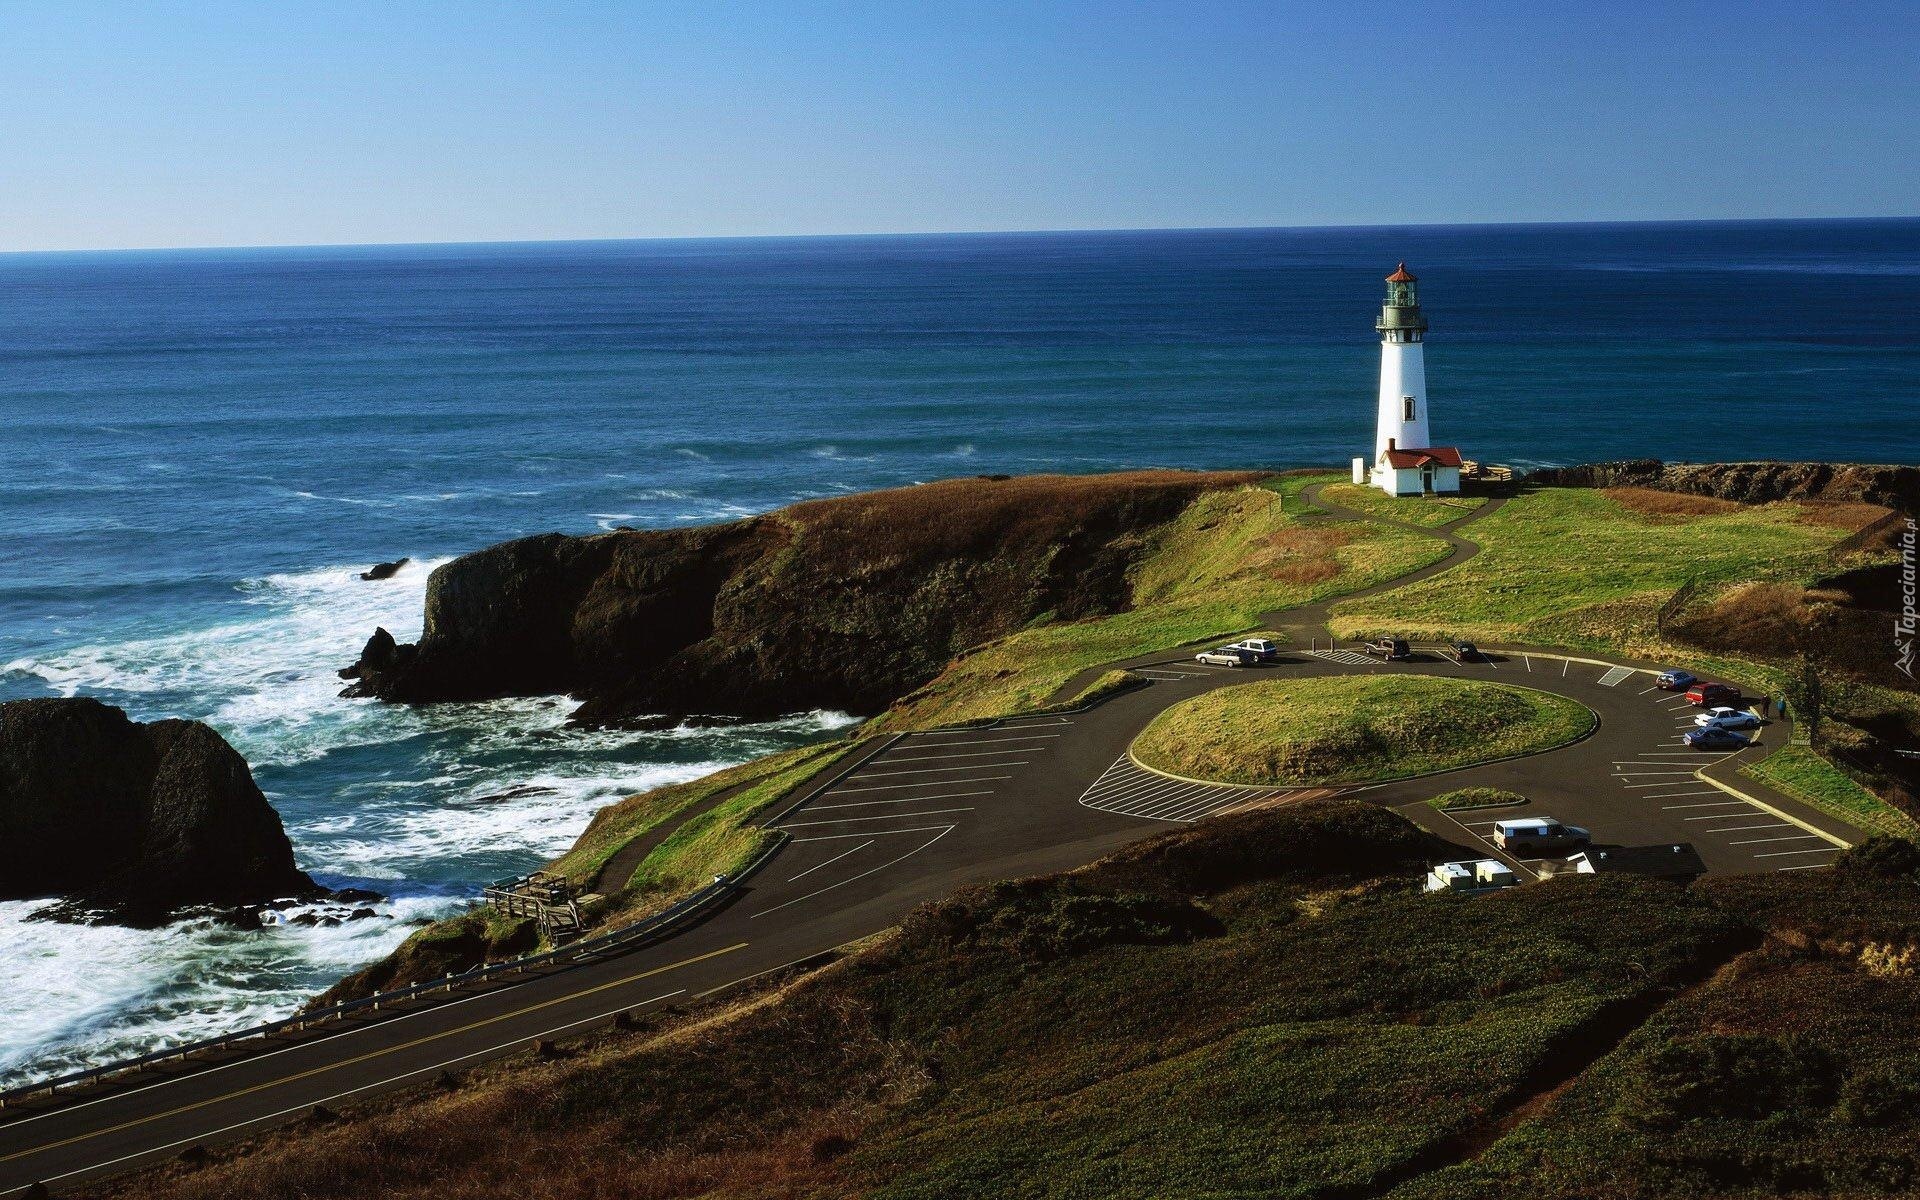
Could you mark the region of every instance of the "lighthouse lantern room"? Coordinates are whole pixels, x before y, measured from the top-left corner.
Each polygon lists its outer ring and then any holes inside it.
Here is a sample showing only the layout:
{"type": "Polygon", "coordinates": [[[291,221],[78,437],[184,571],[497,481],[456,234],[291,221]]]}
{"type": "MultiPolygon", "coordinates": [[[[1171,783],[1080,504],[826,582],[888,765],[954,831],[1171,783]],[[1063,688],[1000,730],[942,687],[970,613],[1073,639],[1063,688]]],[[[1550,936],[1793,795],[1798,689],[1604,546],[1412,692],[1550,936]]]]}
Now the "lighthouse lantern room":
{"type": "MultiPolygon", "coordinates": [[[[1379,380],[1376,439],[1370,481],[1393,496],[1459,493],[1462,457],[1455,447],[1431,445],[1424,365],[1424,337],[1429,327],[1417,301],[1417,279],[1402,262],[1386,279],[1387,293],[1376,328],[1381,337],[1381,364],[1379,380]]],[[[1356,483],[1362,463],[1355,461],[1356,483]]]]}

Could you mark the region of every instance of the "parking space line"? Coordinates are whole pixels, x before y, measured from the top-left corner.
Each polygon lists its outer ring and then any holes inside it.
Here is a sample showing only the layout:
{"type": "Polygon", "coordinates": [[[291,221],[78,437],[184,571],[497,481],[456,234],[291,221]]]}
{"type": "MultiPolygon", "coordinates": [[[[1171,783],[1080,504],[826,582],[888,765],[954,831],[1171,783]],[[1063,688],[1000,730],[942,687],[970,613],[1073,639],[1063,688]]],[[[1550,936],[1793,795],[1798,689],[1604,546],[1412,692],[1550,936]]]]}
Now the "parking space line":
{"type": "Polygon", "coordinates": [[[830,805],[808,805],[798,811],[809,812],[842,809],[852,807],[864,807],[913,803],[931,800],[974,797],[996,794],[993,790],[977,791],[879,800],[830,805]]]}
{"type": "Polygon", "coordinates": [[[1773,822],[1747,826],[1731,827],[1717,827],[1714,832],[1735,832],[1781,828],[1794,827],[1788,822],[1773,822]]]}
{"type": "Polygon", "coordinates": [[[1570,669],[1572,659],[1563,659],[1563,677],[1565,677],[1570,669]]]}
{"type": "Polygon", "coordinates": [[[1637,694],[1644,695],[1658,689],[1660,685],[1656,682],[1655,684],[1651,685],[1647,688],[1643,689],[1637,694]]]}
{"type": "Polygon", "coordinates": [[[947,759],[993,757],[1003,755],[1006,751],[991,751],[989,752],[967,752],[956,754],[906,757],[900,756],[889,756],[884,760],[889,763],[893,763],[917,761],[935,761],[947,759]]]}
{"type": "Polygon", "coordinates": [[[1726,800],[1728,801],[1701,802],[1682,805],[1662,806],[1663,811],[1678,809],[1686,809],[1704,807],[1732,805],[1743,805],[1748,802],[1741,800],[1726,800]]]}
{"type": "Polygon", "coordinates": [[[1059,734],[1037,734],[1008,737],[999,737],[937,742],[926,741],[919,737],[911,738],[912,744],[928,748],[940,748],[948,746],[978,744],[994,744],[1057,739],[1065,735],[1059,734]]]}
{"type": "Polygon", "coordinates": [[[1224,802],[1225,797],[1219,789],[1202,785],[1196,789],[1182,795],[1170,798],[1152,810],[1154,815],[1179,816],[1193,810],[1224,802]]]}
{"type": "Polygon", "coordinates": [[[1795,840],[1802,840],[1815,839],[1819,835],[1807,834],[1784,836],[1766,839],[1759,839],[1738,841],[1727,843],[1731,846],[1780,842],[1795,840]]]}
{"type": "Polygon", "coordinates": [[[775,828],[795,828],[879,820],[909,819],[926,816],[959,812],[976,811],[971,805],[937,810],[930,810],[912,813],[894,813],[863,817],[856,817],[804,822],[788,822],[775,828]]]}
{"type": "Polygon", "coordinates": [[[1803,864],[1799,865],[1784,866],[1776,868],[1776,871],[1793,871],[1811,869],[1826,869],[1830,864],[1803,864]]]}
{"type": "Polygon", "coordinates": [[[881,772],[865,771],[858,773],[858,778],[867,778],[954,772],[978,769],[993,769],[1024,765],[1031,760],[1016,760],[1016,761],[987,764],[978,764],[949,768],[928,768],[881,772]]]}
{"type": "Polygon", "coordinates": [[[836,835],[817,835],[792,839],[792,844],[806,843],[829,840],[846,840],[865,837],[872,837],[923,832],[934,830],[950,830],[958,827],[948,823],[946,825],[870,831],[836,835]]]}
{"type": "Polygon", "coordinates": [[[825,794],[837,795],[861,793],[882,790],[894,790],[945,786],[949,784],[1008,780],[1013,776],[1001,775],[995,776],[939,781],[927,781],[890,785],[879,785],[858,788],[836,787],[828,790],[825,794]]]}
{"type": "Polygon", "coordinates": [[[850,849],[803,871],[796,875],[789,878],[788,882],[793,882],[817,870],[830,865],[875,843],[877,839],[871,837],[861,845],[850,849]]]}
{"type": "Polygon", "coordinates": [[[1530,656],[1523,654],[1523,658],[1525,662],[1527,671],[1532,672],[1531,660],[1530,656]]]}
{"type": "MultiPolygon", "coordinates": [[[[1681,818],[1684,821],[1739,819],[1747,819],[1756,814],[1750,811],[1736,811],[1723,814],[1707,814],[1681,818]]],[[[1729,827],[1717,827],[1716,831],[1727,828],[1729,827]]]]}
{"type": "Polygon", "coordinates": [[[1759,853],[1755,854],[1754,858],[1760,858],[1790,856],[1810,854],[1831,853],[1838,853],[1843,847],[1831,846],[1801,850],[1759,853]]]}

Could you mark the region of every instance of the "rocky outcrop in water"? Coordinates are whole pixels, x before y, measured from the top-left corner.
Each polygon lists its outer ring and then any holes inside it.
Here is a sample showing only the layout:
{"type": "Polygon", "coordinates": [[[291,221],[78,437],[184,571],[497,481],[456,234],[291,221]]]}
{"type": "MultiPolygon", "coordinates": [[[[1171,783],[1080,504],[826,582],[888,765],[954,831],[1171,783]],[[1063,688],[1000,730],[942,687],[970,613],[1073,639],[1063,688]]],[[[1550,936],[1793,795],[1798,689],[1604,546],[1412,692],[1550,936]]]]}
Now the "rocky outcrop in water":
{"type": "Polygon", "coordinates": [[[383,580],[393,577],[403,567],[411,561],[409,557],[402,557],[396,560],[377,563],[367,570],[360,573],[359,578],[364,581],[376,581],[383,580]]]}
{"type": "Polygon", "coordinates": [[[584,700],[574,719],[584,723],[621,723],[660,713],[710,713],[759,718],[818,707],[870,714],[937,675],[956,654],[1044,617],[1068,620],[1118,611],[1128,603],[1127,573],[1157,530],[1205,491],[1257,480],[1258,474],[1152,471],[1100,476],[957,480],[806,503],[738,522],[668,531],[622,531],[590,536],[543,535],[511,541],[444,564],[429,579],[423,635],[417,646],[397,645],[380,630],[345,676],[358,680],[347,692],[407,703],[570,692],[584,700]]]}
{"type": "Polygon", "coordinates": [[[90,699],[32,699],[0,703],[0,899],[57,895],[137,921],[157,919],[173,908],[189,905],[247,905],[279,898],[317,896],[325,892],[297,867],[281,821],[254,782],[246,761],[211,728],[193,720],[135,723],[121,710],[90,699]]]}
{"type": "Polygon", "coordinates": [[[1768,461],[1701,464],[1668,464],[1654,458],[1535,470],[1527,476],[1527,483],[1542,486],[1583,487],[1638,487],[1752,503],[1798,500],[1856,501],[1920,513],[1920,466],[1768,461]]]}

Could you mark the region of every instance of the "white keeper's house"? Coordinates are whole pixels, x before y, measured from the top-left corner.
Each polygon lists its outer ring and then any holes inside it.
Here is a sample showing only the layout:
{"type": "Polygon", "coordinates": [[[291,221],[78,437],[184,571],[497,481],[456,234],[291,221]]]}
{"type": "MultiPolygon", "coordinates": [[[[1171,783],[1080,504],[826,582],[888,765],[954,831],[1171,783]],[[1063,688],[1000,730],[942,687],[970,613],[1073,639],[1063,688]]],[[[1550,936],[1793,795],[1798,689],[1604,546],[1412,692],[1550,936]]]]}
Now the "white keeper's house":
{"type": "Polygon", "coordinates": [[[1381,337],[1381,361],[1378,396],[1376,441],[1371,469],[1363,458],[1353,459],[1353,483],[1370,483],[1395,496],[1459,493],[1462,459],[1456,447],[1434,445],[1430,436],[1422,341],[1429,326],[1417,302],[1417,279],[1402,262],[1393,274],[1386,277],[1387,294],[1376,329],[1381,337]]]}

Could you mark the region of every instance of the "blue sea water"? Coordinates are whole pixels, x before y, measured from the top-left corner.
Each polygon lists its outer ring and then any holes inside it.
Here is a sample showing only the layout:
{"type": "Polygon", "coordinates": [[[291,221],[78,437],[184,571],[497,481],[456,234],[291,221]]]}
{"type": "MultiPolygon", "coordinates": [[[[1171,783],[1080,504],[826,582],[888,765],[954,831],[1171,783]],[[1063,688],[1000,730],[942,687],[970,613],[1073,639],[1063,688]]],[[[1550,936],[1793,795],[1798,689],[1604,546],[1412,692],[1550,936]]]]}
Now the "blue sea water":
{"type": "Polygon", "coordinates": [[[1434,434],[1480,458],[1523,466],[1635,456],[1701,460],[1761,457],[1915,462],[1920,220],[1072,233],[0,255],[0,697],[94,694],[144,717],[206,718],[244,752],[287,823],[302,864],[329,884],[366,883],[392,896],[375,921],[244,934],[195,920],[153,933],[28,923],[34,903],[0,904],[0,1083],[271,1016],[399,941],[411,920],[457,907],[482,882],[562,849],[605,799],[821,735],[843,719],[807,713],[771,725],[634,734],[569,732],[556,698],[410,711],[339,699],[334,676],[376,624],[414,634],[427,569],[447,557],[522,533],[716,521],[811,497],[972,473],[1341,463],[1370,445],[1380,278],[1403,258],[1421,277],[1434,434]],[[403,554],[414,560],[395,580],[363,584],[354,571],[403,554]]]}

